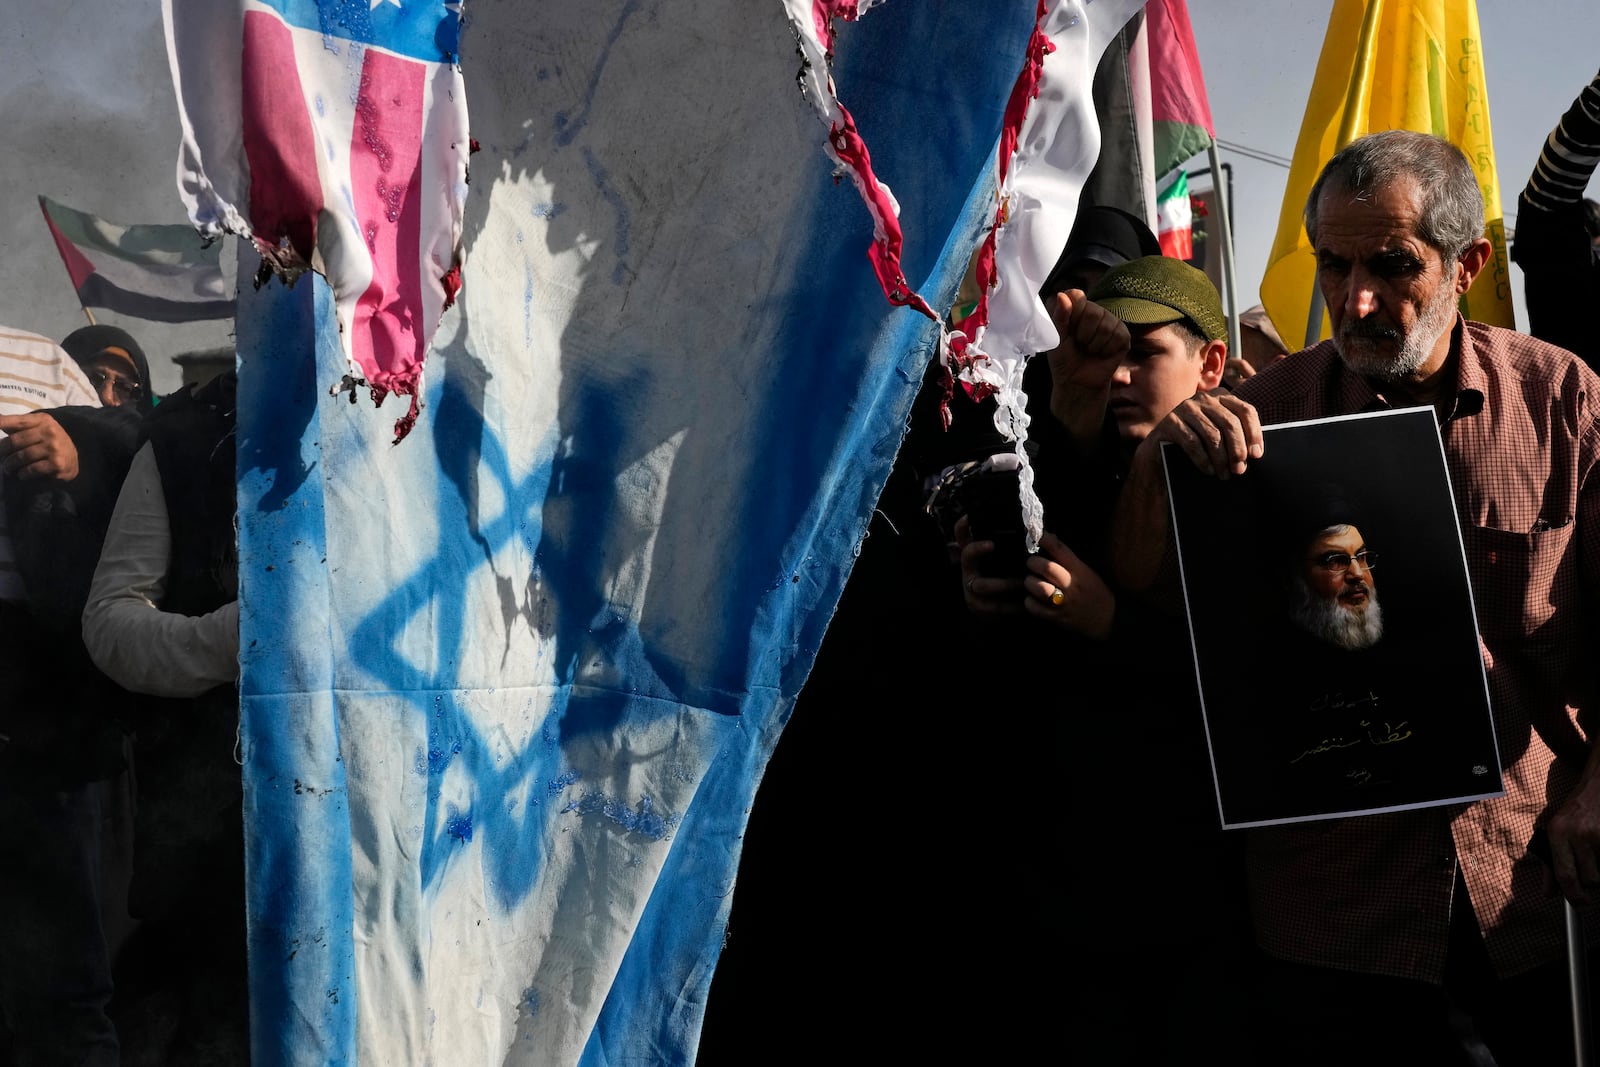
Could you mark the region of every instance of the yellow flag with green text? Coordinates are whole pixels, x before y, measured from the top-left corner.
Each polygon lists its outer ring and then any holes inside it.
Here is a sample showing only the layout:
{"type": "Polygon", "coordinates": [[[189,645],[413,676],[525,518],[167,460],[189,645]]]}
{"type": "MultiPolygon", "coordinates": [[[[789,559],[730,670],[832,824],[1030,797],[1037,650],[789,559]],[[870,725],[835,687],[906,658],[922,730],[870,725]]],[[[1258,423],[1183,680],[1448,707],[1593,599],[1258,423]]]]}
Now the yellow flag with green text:
{"type": "MultiPolygon", "coordinates": [[[[1483,194],[1492,257],[1463,301],[1463,312],[1469,319],[1512,328],[1514,321],[1498,176],[1494,158],[1479,25],[1474,0],[1336,0],[1297,142],[1275,239],[1261,287],[1261,299],[1273,324],[1292,345],[1307,335],[1315,275],[1314,257],[1303,226],[1303,207],[1320,169],[1340,147],[1359,136],[1389,128],[1435,133],[1461,148],[1473,166],[1483,194]]],[[[1327,314],[1322,315],[1319,338],[1329,337],[1327,314]]]]}

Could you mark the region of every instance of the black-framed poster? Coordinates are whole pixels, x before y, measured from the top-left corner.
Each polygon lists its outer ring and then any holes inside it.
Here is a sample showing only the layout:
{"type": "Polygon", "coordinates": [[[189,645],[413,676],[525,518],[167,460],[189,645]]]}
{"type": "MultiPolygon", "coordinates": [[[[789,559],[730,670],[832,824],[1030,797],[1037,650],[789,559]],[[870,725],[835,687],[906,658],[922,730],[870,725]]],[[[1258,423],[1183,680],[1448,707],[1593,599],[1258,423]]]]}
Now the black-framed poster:
{"type": "Polygon", "coordinates": [[[1201,473],[1176,446],[1162,446],[1181,575],[1220,812],[1227,829],[1462,803],[1503,794],[1501,771],[1470,586],[1446,462],[1431,408],[1361,414],[1264,428],[1264,453],[1243,475],[1222,479],[1201,473]]]}

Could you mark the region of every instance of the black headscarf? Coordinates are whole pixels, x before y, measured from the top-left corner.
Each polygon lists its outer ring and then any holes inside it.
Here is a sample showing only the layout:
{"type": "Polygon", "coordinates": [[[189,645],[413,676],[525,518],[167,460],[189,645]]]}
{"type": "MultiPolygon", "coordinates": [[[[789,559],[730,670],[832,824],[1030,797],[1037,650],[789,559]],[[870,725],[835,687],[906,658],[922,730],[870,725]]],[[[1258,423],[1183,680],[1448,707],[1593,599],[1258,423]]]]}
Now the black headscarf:
{"type": "Polygon", "coordinates": [[[148,361],[142,349],[132,336],[118,327],[106,324],[96,324],[83,327],[68,335],[61,343],[62,348],[82,367],[110,346],[124,349],[134,361],[141,387],[141,394],[136,403],[137,410],[146,414],[153,408],[153,393],[148,361]]]}
{"type": "Polygon", "coordinates": [[[1106,268],[1146,256],[1161,254],[1159,240],[1144,221],[1124,210],[1110,206],[1088,204],[1081,208],[1064,249],[1040,290],[1041,297],[1047,298],[1064,287],[1064,278],[1082,261],[1091,260],[1106,268]]]}

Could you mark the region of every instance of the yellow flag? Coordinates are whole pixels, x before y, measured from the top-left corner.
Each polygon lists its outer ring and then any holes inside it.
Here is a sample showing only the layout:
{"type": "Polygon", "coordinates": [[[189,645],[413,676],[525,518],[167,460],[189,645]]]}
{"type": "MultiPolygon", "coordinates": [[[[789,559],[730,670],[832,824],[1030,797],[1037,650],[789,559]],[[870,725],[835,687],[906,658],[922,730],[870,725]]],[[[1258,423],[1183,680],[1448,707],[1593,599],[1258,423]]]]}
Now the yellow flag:
{"type": "MultiPolygon", "coordinates": [[[[1297,142],[1274,243],[1261,288],[1262,301],[1277,330],[1293,344],[1306,336],[1315,276],[1314,257],[1303,227],[1303,206],[1321,168],[1340,147],[1367,133],[1397,128],[1432,133],[1460,147],[1475,170],[1485,203],[1488,235],[1494,254],[1461,304],[1466,318],[1512,328],[1514,321],[1499,183],[1494,158],[1479,25],[1474,0],[1336,0],[1297,142]]],[[[1319,337],[1329,337],[1328,318],[1323,314],[1319,337]]]]}

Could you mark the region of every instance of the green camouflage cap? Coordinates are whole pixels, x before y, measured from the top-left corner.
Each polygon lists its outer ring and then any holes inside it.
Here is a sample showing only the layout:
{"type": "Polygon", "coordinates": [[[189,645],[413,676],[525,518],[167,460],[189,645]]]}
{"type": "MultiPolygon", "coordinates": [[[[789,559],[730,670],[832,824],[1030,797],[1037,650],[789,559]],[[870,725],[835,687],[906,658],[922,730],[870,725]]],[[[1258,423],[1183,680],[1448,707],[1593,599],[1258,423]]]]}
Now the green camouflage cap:
{"type": "Polygon", "coordinates": [[[1193,322],[1208,341],[1223,340],[1227,335],[1227,323],[1216,288],[1204,272],[1180,260],[1164,256],[1146,256],[1111,268],[1087,294],[1089,299],[1101,305],[1124,322],[1133,325],[1153,325],[1170,323],[1185,318],[1193,322]]]}

